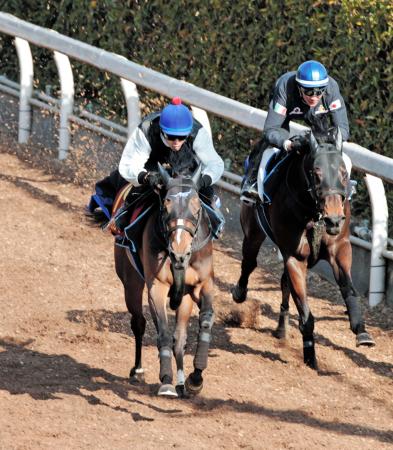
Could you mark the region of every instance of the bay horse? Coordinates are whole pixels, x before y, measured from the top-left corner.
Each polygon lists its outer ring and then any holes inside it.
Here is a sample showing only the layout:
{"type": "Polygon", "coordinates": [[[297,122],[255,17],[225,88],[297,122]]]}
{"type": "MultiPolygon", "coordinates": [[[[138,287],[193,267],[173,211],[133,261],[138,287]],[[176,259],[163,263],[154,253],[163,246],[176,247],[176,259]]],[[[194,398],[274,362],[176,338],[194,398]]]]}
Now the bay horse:
{"type": "Polygon", "coordinates": [[[126,304],[131,316],[131,328],[135,337],[135,362],[130,372],[130,382],[144,381],[144,371],[142,364],[142,340],[145,329],[146,320],[143,314],[142,301],[143,290],[146,284],[150,310],[157,332],[157,343],[160,367],[159,377],[161,384],[158,391],[158,395],[175,397],[199,393],[203,386],[202,371],[207,368],[208,352],[214,318],[213,305],[213,275],[212,236],[206,211],[202,206],[197,187],[201,174],[200,165],[191,176],[181,176],[172,178],[160,164],[159,169],[163,182],[160,191],[160,207],[151,214],[144,227],[138,243],[138,253],[143,269],[144,279],[131,262],[125,248],[115,244],[114,252],[116,272],[124,286],[126,304]],[[183,359],[187,337],[187,326],[195,302],[199,308],[199,332],[193,371],[185,380],[183,359]],[[168,296],[171,309],[176,311],[176,324],[173,335],[169,328],[167,313],[167,304],[168,296]],[[175,357],[177,368],[177,386],[173,387],[172,352],[175,357]]]}
{"type": "Polygon", "coordinates": [[[366,330],[360,303],[360,298],[353,285],[351,276],[352,250],[349,238],[350,210],[348,176],[342,156],[342,137],[339,129],[330,130],[325,136],[320,136],[319,140],[310,132],[304,149],[295,155],[287,154],[288,162],[287,169],[279,175],[280,180],[270,204],[241,202],[240,220],[244,235],[242,250],[241,275],[236,285],[232,290],[232,296],[235,302],[240,303],[246,300],[249,276],[257,265],[257,255],[267,233],[277,245],[283,257],[284,269],[281,279],[282,300],[278,325],[274,335],[279,338],[284,338],[289,324],[289,298],[291,293],[299,315],[299,328],[303,338],[303,355],[305,364],[312,368],[317,369],[314,339],[314,318],[307,302],[306,277],[307,269],[312,267],[321,259],[326,260],[331,266],[346,306],[351,330],[356,336],[356,345],[370,346],[374,345],[374,341],[366,330]]]}

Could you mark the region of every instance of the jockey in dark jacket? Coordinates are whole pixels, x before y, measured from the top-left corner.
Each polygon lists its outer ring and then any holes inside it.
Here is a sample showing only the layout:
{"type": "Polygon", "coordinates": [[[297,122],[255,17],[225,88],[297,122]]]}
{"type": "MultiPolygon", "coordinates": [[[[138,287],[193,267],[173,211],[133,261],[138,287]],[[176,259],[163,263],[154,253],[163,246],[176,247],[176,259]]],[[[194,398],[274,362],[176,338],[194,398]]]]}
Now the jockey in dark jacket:
{"type": "MultiPolygon", "coordinates": [[[[329,76],[324,66],[319,62],[311,60],[301,64],[297,71],[285,73],[276,82],[270,100],[267,117],[264,126],[264,140],[267,146],[262,155],[258,147],[252,152],[249,158],[249,166],[242,190],[242,195],[264,199],[262,190],[258,196],[257,175],[260,179],[259,185],[263,186],[266,164],[273,155],[283,151],[290,151],[299,149],[304,143],[304,136],[295,136],[290,139],[289,124],[291,120],[302,120],[315,132],[320,132],[333,125],[339,127],[344,142],[349,138],[349,124],[345,104],[337,83],[333,78],[329,76]]],[[[343,155],[347,170],[350,175],[351,163],[348,155],[343,155]]]]}
{"type": "MultiPolygon", "coordinates": [[[[201,163],[202,169],[199,190],[202,199],[210,206],[214,195],[213,184],[219,180],[224,170],[224,164],[221,158],[214,149],[212,138],[208,130],[193,118],[191,111],[181,102],[180,98],[176,97],[160,112],[153,113],[145,117],[127,141],[119,165],[119,173],[122,179],[133,184],[133,190],[155,188],[160,184],[160,176],[158,172],[158,163],[169,166],[169,169],[176,173],[193,172],[201,163]]],[[[128,195],[124,205],[117,212],[112,220],[118,229],[122,231],[129,221],[129,201],[132,196],[128,195]]],[[[96,183],[96,191],[100,184],[96,183]]]]}

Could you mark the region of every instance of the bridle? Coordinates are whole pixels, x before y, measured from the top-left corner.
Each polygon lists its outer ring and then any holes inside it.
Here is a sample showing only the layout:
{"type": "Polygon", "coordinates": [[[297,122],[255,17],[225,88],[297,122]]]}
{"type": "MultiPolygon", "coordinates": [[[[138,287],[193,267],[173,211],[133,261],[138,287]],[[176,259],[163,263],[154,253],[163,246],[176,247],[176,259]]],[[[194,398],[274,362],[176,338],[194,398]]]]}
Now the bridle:
{"type": "Polygon", "coordinates": [[[317,182],[314,170],[315,170],[315,161],[320,158],[324,156],[333,156],[338,155],[338,151],[334,149],[330,150],[321,149],[318,153],[313,160],[312,167],[307,170],[305,168],[307,156],[305,158],[303,162],[303,169],[305,172],[306,178],[308,185],[308,191],[317,205],[319,203],[329,195],[339,194],[344,200],[346,196],[346,190],[343,184],[338,182],[333,186],[325,187],[317,185],[317,182]]]}
{"type": "MultiPolygon", "coordinates": [[[[191,237],[193,241],[198,231],[201,222],[202,214],[202,206],[200,203],[196,216],[192,215],[189,211],[188,217],[183,217],[173,216],[173,212],[168,214],[163,202],[161,202],[160,209],[160,214],[162,231],[168,251],[171,251],[170,236],[178,230],[185,230],[191,237]]],[[[170,187],[165,196],[164,200],[172,195],[174,196],[179,195],[187,195],[187,198],[191,196],[193,190],[197,196],[198,194],[195,186],[191,180],[187,183],[183,182],[186,180],[180,180],[172,179],[170,187]],[[181,190],[175,194],[171,194],[170,192],[173,188],[177,188],[181,190]],[[183,192],[183,188],[189,188],[188,192],[183,192]]]]}
{"type": "Polygon", "coordinates": [[[337,155],[341,154],[337,144],[328,145],[326,149],[324,144],[319,145],[312,133],[310,136],[310,148],[303,156],[299,168],[303,173],[303,177],[305,185],[305,190],[306,196],[300,197],[293,192],[294,189],[289,181],[292,170],[296,170],[296,163],[293,159],[286,175],[286,183],[289,194],[300,210],[299,214],[301,210],[306,218],[311,217],[315,220],[319,220],[321,217],[324,200],[327,196],[338,194],[345,200],[347,193],[345,185],[338,180],[338,175],[336,182],[328,186],[323,186],[323,183],[318,183],[315,171],[315,161],[324,157],[329,161],[329,156],[337,155]]]}
{"type": "Polygon", "coordinates": [[[171,234],[175,231],[180,230],[184,230],[191,235],[192,238],[194,238],[198,230],[201,221],[202,211],[202,207],[198,210],[198,214],[196,218],[189,218],[185,219],[175,218],[170,218],[163,222],[164,234],[167,241],[168,241],[171,234]]]}

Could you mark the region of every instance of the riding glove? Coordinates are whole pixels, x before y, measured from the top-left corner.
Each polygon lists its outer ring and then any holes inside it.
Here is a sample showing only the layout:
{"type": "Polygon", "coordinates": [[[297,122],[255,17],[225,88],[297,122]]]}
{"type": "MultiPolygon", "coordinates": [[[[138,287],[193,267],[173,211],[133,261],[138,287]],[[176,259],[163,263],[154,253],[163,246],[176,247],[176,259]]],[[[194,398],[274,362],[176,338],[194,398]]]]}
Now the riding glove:
{"type": "Polygon", "coordinates": [[[204,174],[203,176],[199,178],[198,185],[198,190],[202,188],[205,188],[211,185],[212,183],[212,177],[211,179],[210,175],[204,174]]]}
{"type": "Polygon", "coordinates": [[[291,146],[291,151],[300,151],[308,142],[307,136],[299,135],[298,136],[294,136],[290,139],[292,143],[291,146]]]}
{"type": "Polygon", "coordinates": [[[150,172],[142,171],[138,176],[138,181],[140,184],[149,185],[150,187],[155,188],[159,185],[162,184],[162,180],[161,175],[157,172],[150,172]]]}

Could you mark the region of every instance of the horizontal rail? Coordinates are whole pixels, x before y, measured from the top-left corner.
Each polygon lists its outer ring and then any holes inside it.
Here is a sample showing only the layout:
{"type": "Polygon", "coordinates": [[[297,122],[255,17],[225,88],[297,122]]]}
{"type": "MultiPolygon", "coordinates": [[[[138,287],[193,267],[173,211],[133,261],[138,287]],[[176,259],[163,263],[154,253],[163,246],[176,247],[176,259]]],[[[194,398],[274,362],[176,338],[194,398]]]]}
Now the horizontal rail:
{"type": "MultiPolygon", "coordinates": [[[[250,106],[198,87],[190,83],[175,79],[130,61],[121,56],[95,47],[60,34],[54,31],[31,24],[6,13],[0,12],[0,31],[10,35],[19,37],[39,46],[65,54],[77,60],[111,73],[168,97],[179,96],[187,103],[194,105],[219,116],[244,126],[261,131],[263,128],[267,112],[250,106]]],[[[356,144],[345,142],[344,151],[351,157],[354,168],[379,177],[393,184],[393,160],[389,158],[374,153],[356,144]]],[[[301,133],[308,128],[296,123],[291,123],[291,134],[301,133]]]]}
{"type": "Polygon", "coordinates": [[[9,14],[0,12],[0,31],[26,40],[41,47],[60,52],[90,65],[109,72],[159,93],[168,97],[179,96],[186,102],[238,123],[262,131],[266,112],[203,89],[187,82],[178,80],[130,61],[119,55],[109,52],[60,34],[53,30],[46,29],[19,19],[9,14]]]}

